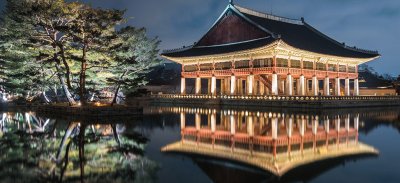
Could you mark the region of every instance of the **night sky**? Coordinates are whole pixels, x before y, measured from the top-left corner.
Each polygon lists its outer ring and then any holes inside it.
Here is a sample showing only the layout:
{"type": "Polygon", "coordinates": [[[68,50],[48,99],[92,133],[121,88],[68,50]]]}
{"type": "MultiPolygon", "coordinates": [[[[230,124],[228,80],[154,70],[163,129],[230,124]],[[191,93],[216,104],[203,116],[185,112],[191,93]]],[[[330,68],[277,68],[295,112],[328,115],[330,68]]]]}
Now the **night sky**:
{"type": "MultiPolygon", "coordinates": [[[[400,39],[400,0],[394,0],[294,0],[237,0],[233,3],[252,9],[290,18],[300,19],[300,17],[305,17],[305,21],[324,33],[340,42],[344,42],[348,45],[371,50],[378,50],[383,57],[368,64],[380,73],[388,73],[397,76],[400,72],[400,60],[397,58],[400,53],[399,45],[400,39]]],[[[151,37],[157,36],[162,40],[161,49],[167,49],[178,48],[184,45],[190,45],[197,41],[210,27],[219,16],[228,4],[228,0],[82,0],[96,6],[108,8],[127,9],[126,16],[130,19],[127,24],[139,27],[146,27],[151,37]]],[[[0,6],[3,7],[5,0],[0,0],[0,6]]]]}

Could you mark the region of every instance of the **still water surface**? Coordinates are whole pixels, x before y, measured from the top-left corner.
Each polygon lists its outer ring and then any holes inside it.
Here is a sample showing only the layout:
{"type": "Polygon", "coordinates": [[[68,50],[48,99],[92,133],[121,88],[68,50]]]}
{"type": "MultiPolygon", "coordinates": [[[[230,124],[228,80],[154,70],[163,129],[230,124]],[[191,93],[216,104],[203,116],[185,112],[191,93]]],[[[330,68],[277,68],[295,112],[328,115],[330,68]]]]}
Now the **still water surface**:
{"type": "MultiPolygon", "coordinates": [[[[145,117],[129,117],[91,120],[87,119],[58,118],[42,116],[34,112],[18,111],[0,113],[0,182],[172,182],[332,182],[400,182],[400,161],[398,157],[400,150],[400,108],[347,109],[320,111],[305,111],[270,109],[256,110],[207,109],[201,108],[153,107],[145,109],[145,117]],[[263,169],[225,159],[179,153],[167,153],[160,150],[167,145],[182,140],[182,128],[197,128],[196,120],[200,120],[199,129],[232,133],[231,119],[235,120],[234,134],[251,134],[252,139],[263,136],[270,137],[275,135],[279,138],[288,135],[288,124],[293,125],[293,138],[301,133],[301,120],[305,122],[304,135],[312,134],[315,126],[316,133],[323,133],[328,119],[331,132],[338,128],[352,132],[358,128],[357,138],[349,137],[329,140],[328,144],[359,142],[373,147],[379,151],[379,155],[359,155],[314,162],[294,169],[281,177],[276,176],[263,169]],[[275,118],[278,126],[277,135],[270,131],[275,118]],[[185,120],[182,127],[182,114],[185,120]]],[[[260,153],[268,153],[268,157],[272,156],[273,148],[244,145],[237,142],[233,153],[248,152],[243,149],[251,148],[260,153]]],[[[277,149],[278,156],[286,157],[288,147],[277,149]]],[[[293,145],[291,149],[293,154],[299,154],[301,146],[293,145]]],[[[325,144],[316,141],[314,149],[323,149],[325,144]]],[[[308,147],[305,143],[304,148],[313,148],[312,142],[308,147]]],[[[211,143],[200,140],[200,144],[211,143]]]]}

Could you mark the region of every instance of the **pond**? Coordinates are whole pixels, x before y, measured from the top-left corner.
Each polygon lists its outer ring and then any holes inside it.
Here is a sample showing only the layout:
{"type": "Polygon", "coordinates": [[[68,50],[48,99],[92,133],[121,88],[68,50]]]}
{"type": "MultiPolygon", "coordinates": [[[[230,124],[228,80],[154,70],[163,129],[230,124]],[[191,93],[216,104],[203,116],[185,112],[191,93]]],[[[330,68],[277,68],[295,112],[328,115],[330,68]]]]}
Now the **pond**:
{"type": "Polygon", "coordinates": [[[204,107],[164,107],[149,107],[144,109],[145,116],[129,116],[116,118],[84,119],[69,117],[49,117],[30,111],[7,111],[0,113],[0,182],[231,182],[380,182],[400,182],[398,153],[400,154],[400,127],[400,108],[378,108],[326,110],[262,109],[211,109],[204,107]]]}

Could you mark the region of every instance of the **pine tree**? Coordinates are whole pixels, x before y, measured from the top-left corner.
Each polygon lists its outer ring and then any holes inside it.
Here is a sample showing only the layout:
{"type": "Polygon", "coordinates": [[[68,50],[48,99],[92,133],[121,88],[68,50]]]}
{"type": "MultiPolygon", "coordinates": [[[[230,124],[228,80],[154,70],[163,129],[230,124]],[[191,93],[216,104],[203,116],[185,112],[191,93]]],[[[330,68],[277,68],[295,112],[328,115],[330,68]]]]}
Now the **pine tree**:
{"type": "Polygon", "coordinates": [[[114,49],[114,54],[116,62],[111,68],[110,66],[110,71],[114,76],[107,79],[111,84],[115,86],[114,96],[111,105],[115,104],[119,92],[121,88],[129,90],[133,90],[140,86],[145,85],[147,82],[144,77],[144,74],[148,73],[152,67],[162,62],[158,58],[158,46],[160,42],[158,39],[159,38],[149,39],[146,34],[146,30],[144,28],[138,29],[129,26],[122,29],[118,32],[119,43],[114,49]]]}

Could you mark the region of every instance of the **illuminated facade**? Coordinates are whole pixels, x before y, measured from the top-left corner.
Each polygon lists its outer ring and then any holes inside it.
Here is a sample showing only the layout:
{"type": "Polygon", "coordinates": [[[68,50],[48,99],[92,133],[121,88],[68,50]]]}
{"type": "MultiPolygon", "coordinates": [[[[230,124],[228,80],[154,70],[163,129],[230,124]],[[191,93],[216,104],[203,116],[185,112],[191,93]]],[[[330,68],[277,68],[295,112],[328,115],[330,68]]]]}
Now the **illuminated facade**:
{"type": "Polygon", "coordinates": [[[376,59],[380,56],[378,52],[363,50],[353,47],[349,47],[330,38],[309,25],[303,20],[295,20],[258,12],[235,5],[230,3],[209,31],[194,45],[180,49],[166,51],[162,52],[163,57],[182,65],[180,94],[209,95],[259,95],[312,96],[322,95],[327,96],[359,96],[358,76],[357,65],[376,59]],[[194,80],[194,90],[189,90],[186,84],[189,79],[194,80]],[[202,91],[202,80],[207,80],[208,87],[207,91],[202,91]]]}

